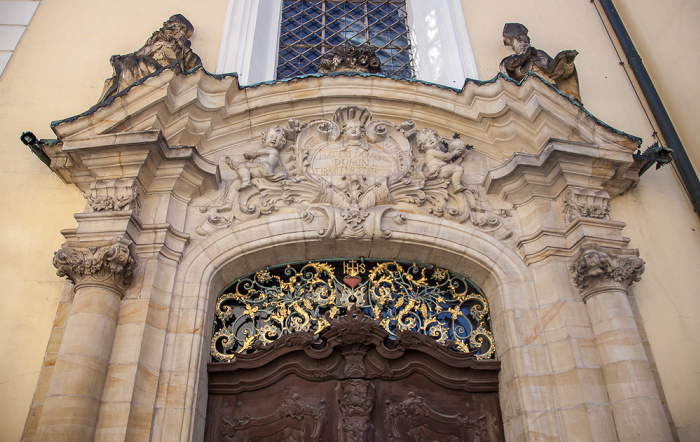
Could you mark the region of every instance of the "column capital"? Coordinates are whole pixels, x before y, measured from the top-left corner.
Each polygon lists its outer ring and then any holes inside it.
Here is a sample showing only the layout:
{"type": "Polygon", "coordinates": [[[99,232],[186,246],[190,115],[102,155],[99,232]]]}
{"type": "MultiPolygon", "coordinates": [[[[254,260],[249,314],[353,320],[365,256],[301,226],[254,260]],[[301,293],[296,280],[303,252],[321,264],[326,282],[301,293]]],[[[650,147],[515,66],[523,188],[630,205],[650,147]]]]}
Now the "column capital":
{"type": "Polygon", "coordinates": [[[622,250],[616,253],[609,249],[593,244],[582,247],[576,255],[573,262],[569,267],[572,277],[572,282],[582,295],[584,301],[595,294],[613,289],[618,289],[626,291],[628,286],[633,282],[640,281],[645,268],[645,263],[638,255],[638,250],[622,250]]]}
{"type": "Polygon", "coordinates": [[[90,282],[112,286],[121,292],[130,285],[136,263],[136,259],[130,249],[131,242],[122,238],[110,242],[99,244],[66,243],[59,251],[55,252],[53,263],[57,270],[57,276],[65,276],[77,285],[90,282]]]}

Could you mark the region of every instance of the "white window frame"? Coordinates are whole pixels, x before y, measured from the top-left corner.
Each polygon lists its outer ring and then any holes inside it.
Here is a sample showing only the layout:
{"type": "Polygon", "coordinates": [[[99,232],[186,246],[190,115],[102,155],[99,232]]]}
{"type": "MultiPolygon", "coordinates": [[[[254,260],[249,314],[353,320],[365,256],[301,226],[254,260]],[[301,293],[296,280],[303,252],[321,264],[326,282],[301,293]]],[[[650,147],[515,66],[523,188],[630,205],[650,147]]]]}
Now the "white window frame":
{"type": "MultiPolygon", "coordinates": [[[[479,79],[460,0],[407,0],[407,22],[411,35],[416,79],[460,89],[467,78],[479,79]]],[[[229,0],[228,10],[216,72],[220,74],[238,72],[240,85],[250,85],[275,79],[279,46],[282,0],[229,0]]]]}

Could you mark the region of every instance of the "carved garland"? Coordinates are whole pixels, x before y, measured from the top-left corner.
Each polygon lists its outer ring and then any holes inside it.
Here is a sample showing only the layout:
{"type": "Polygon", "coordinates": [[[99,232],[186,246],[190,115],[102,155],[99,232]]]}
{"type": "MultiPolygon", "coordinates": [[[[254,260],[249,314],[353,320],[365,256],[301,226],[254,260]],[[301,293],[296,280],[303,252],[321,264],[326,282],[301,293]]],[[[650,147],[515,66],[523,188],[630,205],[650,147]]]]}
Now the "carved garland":
{"type": "MultiPolygon", "coordinates": [[[[359,307],[365,314],[380,321],[380,325],[394,339],[401,331],[414,331],[430,336],[438,342],[463,353],[474,353],[476,359],[488,359],[494,357],[495,347],[488,320],[488,305],[484,296],[467,280],[444,269],[394,262],[381,262],[348,260],[341,263],[327,262],[310,262],[305,264],[280,266],[259,271],[236,281],[220,295],[216,303],[215,331],[211,343],[212,361],[232,362],[238,354],[252,353],[288,334],[310,332],[317,338],[330,327],[330,321],[335,318],[342,320],[351,306],[359,307]]],[[[357,332],[357,339],[367,338],[367,333],[357,332]]]]}

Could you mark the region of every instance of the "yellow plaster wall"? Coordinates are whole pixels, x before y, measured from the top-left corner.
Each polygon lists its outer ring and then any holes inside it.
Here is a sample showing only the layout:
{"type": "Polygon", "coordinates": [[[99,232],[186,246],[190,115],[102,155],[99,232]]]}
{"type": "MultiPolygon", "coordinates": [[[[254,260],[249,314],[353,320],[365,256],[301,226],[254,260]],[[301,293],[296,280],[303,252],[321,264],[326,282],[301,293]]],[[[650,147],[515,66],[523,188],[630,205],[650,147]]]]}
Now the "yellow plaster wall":
{"type": "MultiPolygon", "coordinates": [[[[697,269],[700,262],[700,219],[695,213],[673,168],[668,166],[658,171],[649,170],[636,188],[612,202],[612,218],[628,222],[623,234],[631,238],[630,247],[639,249],[641,256],[646,262],[646,271],[641,282],[633,287],[671,413],[682,441],[694,441],[700,438],[700,323],[700,277],[697,269]]],[[[497,74],[500,60],[513,52],[502,44],[501,35],[504,22],[520,22],[528,27],[532,45],[553,55],[563,49],[575,49],[579,51],[576,63],[584,105],[592,114],[615,128],[643,138],[643,147],[651,145],[653,132],[634,93],[593,4],[587,1],[575,2],[502,0],[496,12],[492,3],[472,0],[461,0],[481,79],[488,79],[497,74]]],[[[700,143],[696,134],[697,118],[700,113],[700,81],[695,77],[700,68],[696,44],[700,36],[700,3],[683,0],[660,2],[653,0],[614,0],[618,9],[693,161],[700,165],[700,143]]]]}
{"type": "Polygon", "coordinates": [[[40,138],[56,138],[50,129],[50,122],[84,112],[98,100],[105,79],[111,76],[110,55],[134,52],[173,13],[183,13],[196,27],[192,40],[193,50],[201,57],[206,68],[215,71],[228,0],[209,0],[205,3],[179,0],[101,2],[74,0],[43,0],[0,79],[0,152],[2,156],[0,179],[1,186],[0,205],[3,209],[0,219],[0,282],[2,289],[0,302],[0,441],[19,441],[34,391],[63,284],[51,263],[54,251],[59,249],[63,241],[60,230],[77,226],[72,214],[83,210],[84,198],[75,187],[66,185],[34,156],[18,139],[22,131],[31,130],[40,138]]]}
{"type": "Polygon", "coordinates": [[[700,59],[696,45],[700,38],[700,2],[685,0],[673,0],[661,2],[654,0],[616,0],[615,5],[629,32],[651,78],[696,169],[700,171],[700,143],[697,133],[697,117],[700,113],[700,83],[697,75],[700,70],[700,59]]]}

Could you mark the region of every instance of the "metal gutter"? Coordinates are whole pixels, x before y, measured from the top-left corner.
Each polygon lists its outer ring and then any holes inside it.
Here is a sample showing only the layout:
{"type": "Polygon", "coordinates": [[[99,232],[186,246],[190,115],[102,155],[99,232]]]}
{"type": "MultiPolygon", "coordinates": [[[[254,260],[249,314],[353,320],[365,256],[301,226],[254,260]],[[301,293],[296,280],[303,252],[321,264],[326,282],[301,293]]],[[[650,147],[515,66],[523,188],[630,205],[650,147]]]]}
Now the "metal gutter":
{"type": "Polygon", "coordinates": [[[659,127],[660,132],[668,145],[673,151],[674,158],[683,183],[688,193],[695,212],[700,216],[700,182],[691,162],[655,87],[614,5],[612,0],[598,0],[607,17],[618,40],[652,113],[659,127]]]}

